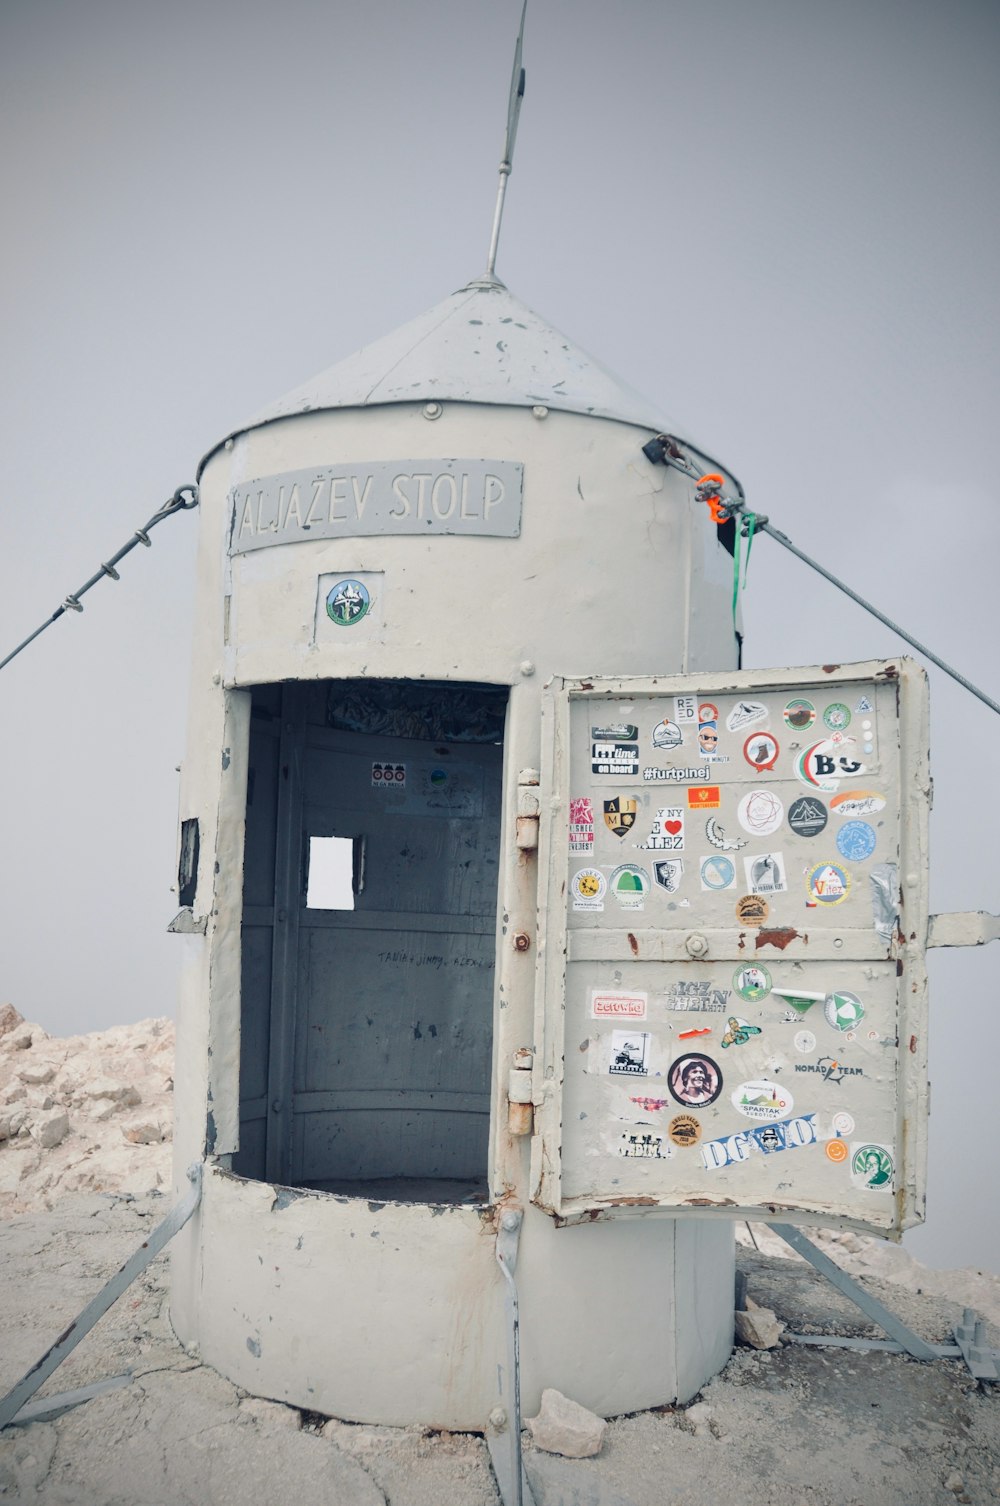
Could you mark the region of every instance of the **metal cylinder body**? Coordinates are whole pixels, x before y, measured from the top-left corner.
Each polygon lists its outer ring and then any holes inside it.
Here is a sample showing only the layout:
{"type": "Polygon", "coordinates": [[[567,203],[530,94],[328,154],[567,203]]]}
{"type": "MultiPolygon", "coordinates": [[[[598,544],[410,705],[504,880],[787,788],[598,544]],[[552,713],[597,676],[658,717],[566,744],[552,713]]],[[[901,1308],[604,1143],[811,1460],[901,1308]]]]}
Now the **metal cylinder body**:
{"type": "MultiPolygon", "coordinates": [[[[202,477],[197,614],[181,819],[199,821],[199,868],[183,971],[176,1072],[176,1168],[206,1159],[203,1207],[179,1237],[172,1257],[171,1318],[180,1337],[246,1390],[349,1419],[479,1429],[497,1402],[497,1362],[504,1352],[502,1280],[493,1253],[498,1212],[513,1202],[526,1210],[518,1263],[524,1408],[531,1412],[548,1385],[607,1415],[688,1398],[727,1360],[732,1343],[733,1227],[656,1215],[561,1229],[530,1203],[529,1134],[509,1116],[508,1089],[516,1053],[533,1042],[536,951],[513,937],[533,938],[539,879],[518,772],[540,768],[541,688],[550,675],[652,674],[735,665],[731,561],[686,478],[643,457],[648,427],[553,408],[444,400],[432,415],[422,400],[284,416],[243,433],[211,456],[202,477]],[[414,941],[413,899],[398,946],[360,932],[352,955],[368,959],[345,1000],[336,995],[336,917],[299,914],[297,953],[280,893],[250,894],[257,875],[281,869],[283,841],[333,840],[307,790],[316,761],[349,745],[342,723],[276,724],[296,688],[319,709],[341,707],[343,682],[363,684],[371,700],[385,683],[442,705],[443,686],[494,688],[506,695],[493,848],[495,915],[472,922],[467,959],[459,942],[414,941]],[[463,1079],[462,960],[485,981],[481,1088],[463,1079]],[[386,969],[383,1081],[365,1056],[364,996],[377,969],[386,969]],[[254,728],[269,736],[274,850],[250,828],[265,782],[254,728]],[[378,1195],[393,1157],[412,1156],[421,1196],[378,1195]],[[471,1176],[481,1162],[481,1192],[471,1200],[435,1198],[433,1178],[471,1176]],[[282,1015],[247,1000],[281,975],[290,980],[282,1015]],[[335,1024],[360,1043],[354,1063],[328,1041],[335,1024]],[[448,1010],[448,1043],[432,1044],[427,1024],[448,1010]],[[509,505],[503,537],[480,529],[492,498],[491,526],[509,505]],[[440,1092],[425,1074],[436,1059],[452,1075],[440,1092]],[[293,1124],[283,1138],[269,1126],[284,1114],[293,1124]],[[352,1166],[371,1180],[352,1193],[352,1166]],[[420,1063],[407,1078],[404,1044],[420,1063]],[[295,991],[317,994],[307,1013],[295,991]]],[[[462,747],[432,739],[420,747],[395,740],[386,760],[361,758],[362,776],[400,778],[388,797],[421,834],[433,830],[436,775],[473,801],[454,772],[462,747]]],[[[383,847],[351,831],[356,905],[375,892],[383,847]]]]}

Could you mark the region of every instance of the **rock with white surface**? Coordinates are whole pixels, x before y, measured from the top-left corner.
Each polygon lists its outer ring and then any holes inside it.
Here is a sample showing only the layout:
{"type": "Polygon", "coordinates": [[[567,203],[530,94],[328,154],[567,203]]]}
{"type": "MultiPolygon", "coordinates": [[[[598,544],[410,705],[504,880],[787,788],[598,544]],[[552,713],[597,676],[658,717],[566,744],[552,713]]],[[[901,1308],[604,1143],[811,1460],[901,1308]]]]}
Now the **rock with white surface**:
{"type": "Polygon", "coordinates": [[[526,1425],[537,1448],[569,1458],[583,1458],[598,1454],[602,1446],[607,1425],[605,1420],[553,1389],[546,1389],[542,1391],[541,1407],[537,1416],[526,1420],[526,1425]]]}

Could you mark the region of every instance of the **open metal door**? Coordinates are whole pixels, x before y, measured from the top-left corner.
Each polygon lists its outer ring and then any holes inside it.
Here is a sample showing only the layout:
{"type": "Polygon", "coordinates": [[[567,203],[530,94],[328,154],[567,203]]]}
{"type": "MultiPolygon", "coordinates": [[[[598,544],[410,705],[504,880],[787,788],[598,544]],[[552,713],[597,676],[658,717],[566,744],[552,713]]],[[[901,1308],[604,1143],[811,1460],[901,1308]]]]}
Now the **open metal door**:
{"type": "Polygon", "coordinates": [[[928,1100],[926,986],[928,773],[926,676],[906,659],[854,665],[657,678],[555,680],[544,713],[535,1108],[532,1174],[533,1199],[562,1222],[661,1210],[764,1220],[841,1223],[893,1235],[923,1218],[928,1100]]]}

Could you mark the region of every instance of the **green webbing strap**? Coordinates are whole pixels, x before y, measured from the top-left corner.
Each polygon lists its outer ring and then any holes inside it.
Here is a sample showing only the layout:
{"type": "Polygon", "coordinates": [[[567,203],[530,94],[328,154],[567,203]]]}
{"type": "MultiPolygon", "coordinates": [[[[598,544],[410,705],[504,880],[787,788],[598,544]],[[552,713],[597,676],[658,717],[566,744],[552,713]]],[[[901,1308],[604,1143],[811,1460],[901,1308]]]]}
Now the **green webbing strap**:
{"type": "Polygon", "coordinates": [[[737,609],[740,586],[740,553],[741,525],[745,523],[746,528],[747,548],[744,562],[743,583],[744,588],[757,518],[755,513],[747,511],[735,517],[734,560],[734,573],[732,607],[734,630],[736,626],[737,609]]]}

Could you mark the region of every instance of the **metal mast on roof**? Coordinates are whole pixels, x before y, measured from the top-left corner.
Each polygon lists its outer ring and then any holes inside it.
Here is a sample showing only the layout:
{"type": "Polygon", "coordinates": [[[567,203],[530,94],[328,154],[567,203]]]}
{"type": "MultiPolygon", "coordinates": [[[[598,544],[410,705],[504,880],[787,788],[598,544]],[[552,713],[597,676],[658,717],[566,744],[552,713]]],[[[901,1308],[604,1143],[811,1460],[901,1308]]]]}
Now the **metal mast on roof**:
{"type": "Polygon", "coordinates": [[[486,280],[495,281],[495,267],[507,182],[512,169],[512,163],[518,120],[525,87],[525,73],[522,63],[523,34],[527,4],[524,0],[514,55],[503,156],[499,169],[500,176],[486,274],[486,280]]]}

